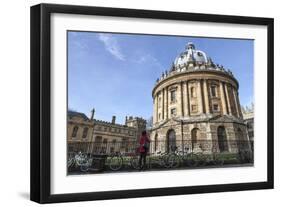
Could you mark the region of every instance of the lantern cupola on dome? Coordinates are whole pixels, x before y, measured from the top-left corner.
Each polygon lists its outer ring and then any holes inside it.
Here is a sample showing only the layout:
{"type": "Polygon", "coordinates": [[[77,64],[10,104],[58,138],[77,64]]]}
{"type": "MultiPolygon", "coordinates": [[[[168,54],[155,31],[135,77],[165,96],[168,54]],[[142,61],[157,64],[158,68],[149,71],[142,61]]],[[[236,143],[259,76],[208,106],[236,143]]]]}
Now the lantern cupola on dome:
{"type": "Polygon", "coordinates": [[[174,66],[177,68],[181,68],[182,67],[187,66],[190,64],[194,64],[198,65],[202,64],[206,64],[208,63],[208,59],[206,53],[200,50],[196,50],[195,46],[193,43],[189,42],[186,46],[186,50],[179,55],[175,60],[174,62],[174,66]]]}

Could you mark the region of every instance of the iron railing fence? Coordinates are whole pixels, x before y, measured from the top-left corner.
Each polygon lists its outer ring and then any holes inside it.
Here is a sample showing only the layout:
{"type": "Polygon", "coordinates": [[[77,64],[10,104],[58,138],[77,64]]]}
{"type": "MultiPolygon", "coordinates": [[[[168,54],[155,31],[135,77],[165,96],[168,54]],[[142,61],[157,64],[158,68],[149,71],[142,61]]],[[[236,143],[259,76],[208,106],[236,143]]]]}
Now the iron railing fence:
{"type": "MultiPolygon", "coordinates": [[[[248,141],[238,140],[230,140],[222,142],[199,139],[195,141],[189,140],[181,140],[150,142],[149,153],[147,159],[147,167],[151,169],[188,167],[196,168],[194,167],[224,166],[233,164],[237,165],[246,164],[254,164],[254,159],[251,145],[248,141]]],[[[140,146],[138,142],[73,142],[68,144],[67,166],[69,173],[100,172],[109,170],[113,171],[122,170],[133,170],[138,168],[139,158],[138,150],[140,146]]]]}
{"type": "MultiPolygon", "coordinates": [[[[201,139],[196,141],[188,140],[184,140],[162,141],[151,141],[149,148],[149,153],[163,152],[170,153],[175,151],[179,151],[189,153],[220,153],[224,152],[237,153],[243,151],[252,151],[251,143],[249,141],[239,140],[216,141],[212,140],[201,139]]],[[[133,154],[137,153],[140,146],[141,145],[137,142],[85,142],[69,142],[67,146],[68,148],[68,153],[75,153],[79,152],[92,154],[109,155],[117,152],[124,154],[133,154]]]]}

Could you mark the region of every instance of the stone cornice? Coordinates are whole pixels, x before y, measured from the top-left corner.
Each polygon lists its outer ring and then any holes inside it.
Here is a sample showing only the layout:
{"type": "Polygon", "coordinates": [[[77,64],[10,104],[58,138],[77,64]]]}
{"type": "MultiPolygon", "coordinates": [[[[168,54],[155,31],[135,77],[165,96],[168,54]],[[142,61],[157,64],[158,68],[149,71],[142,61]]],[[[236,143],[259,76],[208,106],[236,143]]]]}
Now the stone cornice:
{"type": "MultiPolygon", "coordinates": [[[[239,84],[235,77],[223,71],[218,70],[202,69],[198,69],[196,70],[189,70],[180,72],[176,72],[172,74],[171,74],[158,82],[157,82],[152,91],[152,97],[153,97],[156,90],[158,88],[162,85],[176,78],[183,76],[184,77],[185,75],[188,79],[189,74],[191,76],[195,74],[200,74],[205,75],[210,74],[215,75],[213,74],[232,80],[237,86],[237,91],[239,87],[239,84]]],[[[199,79],[205,79],[204,77],[200,77],[199,79]]],[[[211,79],[208,77],[206,77],[206,79],[211,79]]],[[[195,78],[190,78],[195,80],[197,79],[195,78]]],[[[216,80],[219,80],[219,76],[218,79],[216,80]]],[[[172,84],[174,84],[173,82],[172,84]]]]}

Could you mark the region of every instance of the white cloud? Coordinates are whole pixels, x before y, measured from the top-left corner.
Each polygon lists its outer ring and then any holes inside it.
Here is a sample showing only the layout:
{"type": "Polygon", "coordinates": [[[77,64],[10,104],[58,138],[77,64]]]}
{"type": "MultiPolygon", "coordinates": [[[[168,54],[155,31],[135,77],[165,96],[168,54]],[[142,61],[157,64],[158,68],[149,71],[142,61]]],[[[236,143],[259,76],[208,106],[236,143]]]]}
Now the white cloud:
{"type": "Polygon", "coordinates": [[[150,54],[145,54],[137,56],[136,57],[135,62],[139,64],[149,63],[157,66],[161,68],[163,68],[163,67],[160,62],[159,62],[157,58],[156,58],[150,54]]]}
{"type": "Polygon", "coordinates": [[[117,41],[112,35],[108,34],[99,34],[98,37],[101,42],[103,42],[104,45],[106,50],[112,54],[113,56],[119,60],[125,61],[125,57],[123,53],[122,53],[117,41]]]}
{"type": "Polygon", "coordinates": [[[80,49],[84,50],[87,49],[88,49],[88,47],[87,43],[83,42],[85,41],[79,40],[80,41],[77,40],[73,42],[74,45],[80,49]]]}

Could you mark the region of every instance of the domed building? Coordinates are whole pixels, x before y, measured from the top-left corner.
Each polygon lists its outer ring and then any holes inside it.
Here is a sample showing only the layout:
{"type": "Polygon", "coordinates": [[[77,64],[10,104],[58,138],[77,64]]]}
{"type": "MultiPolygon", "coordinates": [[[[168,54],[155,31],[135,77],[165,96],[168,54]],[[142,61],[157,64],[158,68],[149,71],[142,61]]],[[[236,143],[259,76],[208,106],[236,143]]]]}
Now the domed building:
{"type": "Polygon", "coordinates": [[[169,71],[165,71],[157,81],[152,91],[153,103],[153,126],[151,130],[151,136],[152,141],[151,151],[172,151],[176,146],[195,151],[212,152],[238,152],[239,149],[249,149],[249,140],[241,111],[238,92],[239,84],[237,80],[233,75],[231,71],[226,69],[222,66],[214,64],[210,57],[204,52],[196,49],[194,44],[188,43],[185,50],[174,61],[169,71]]]}

